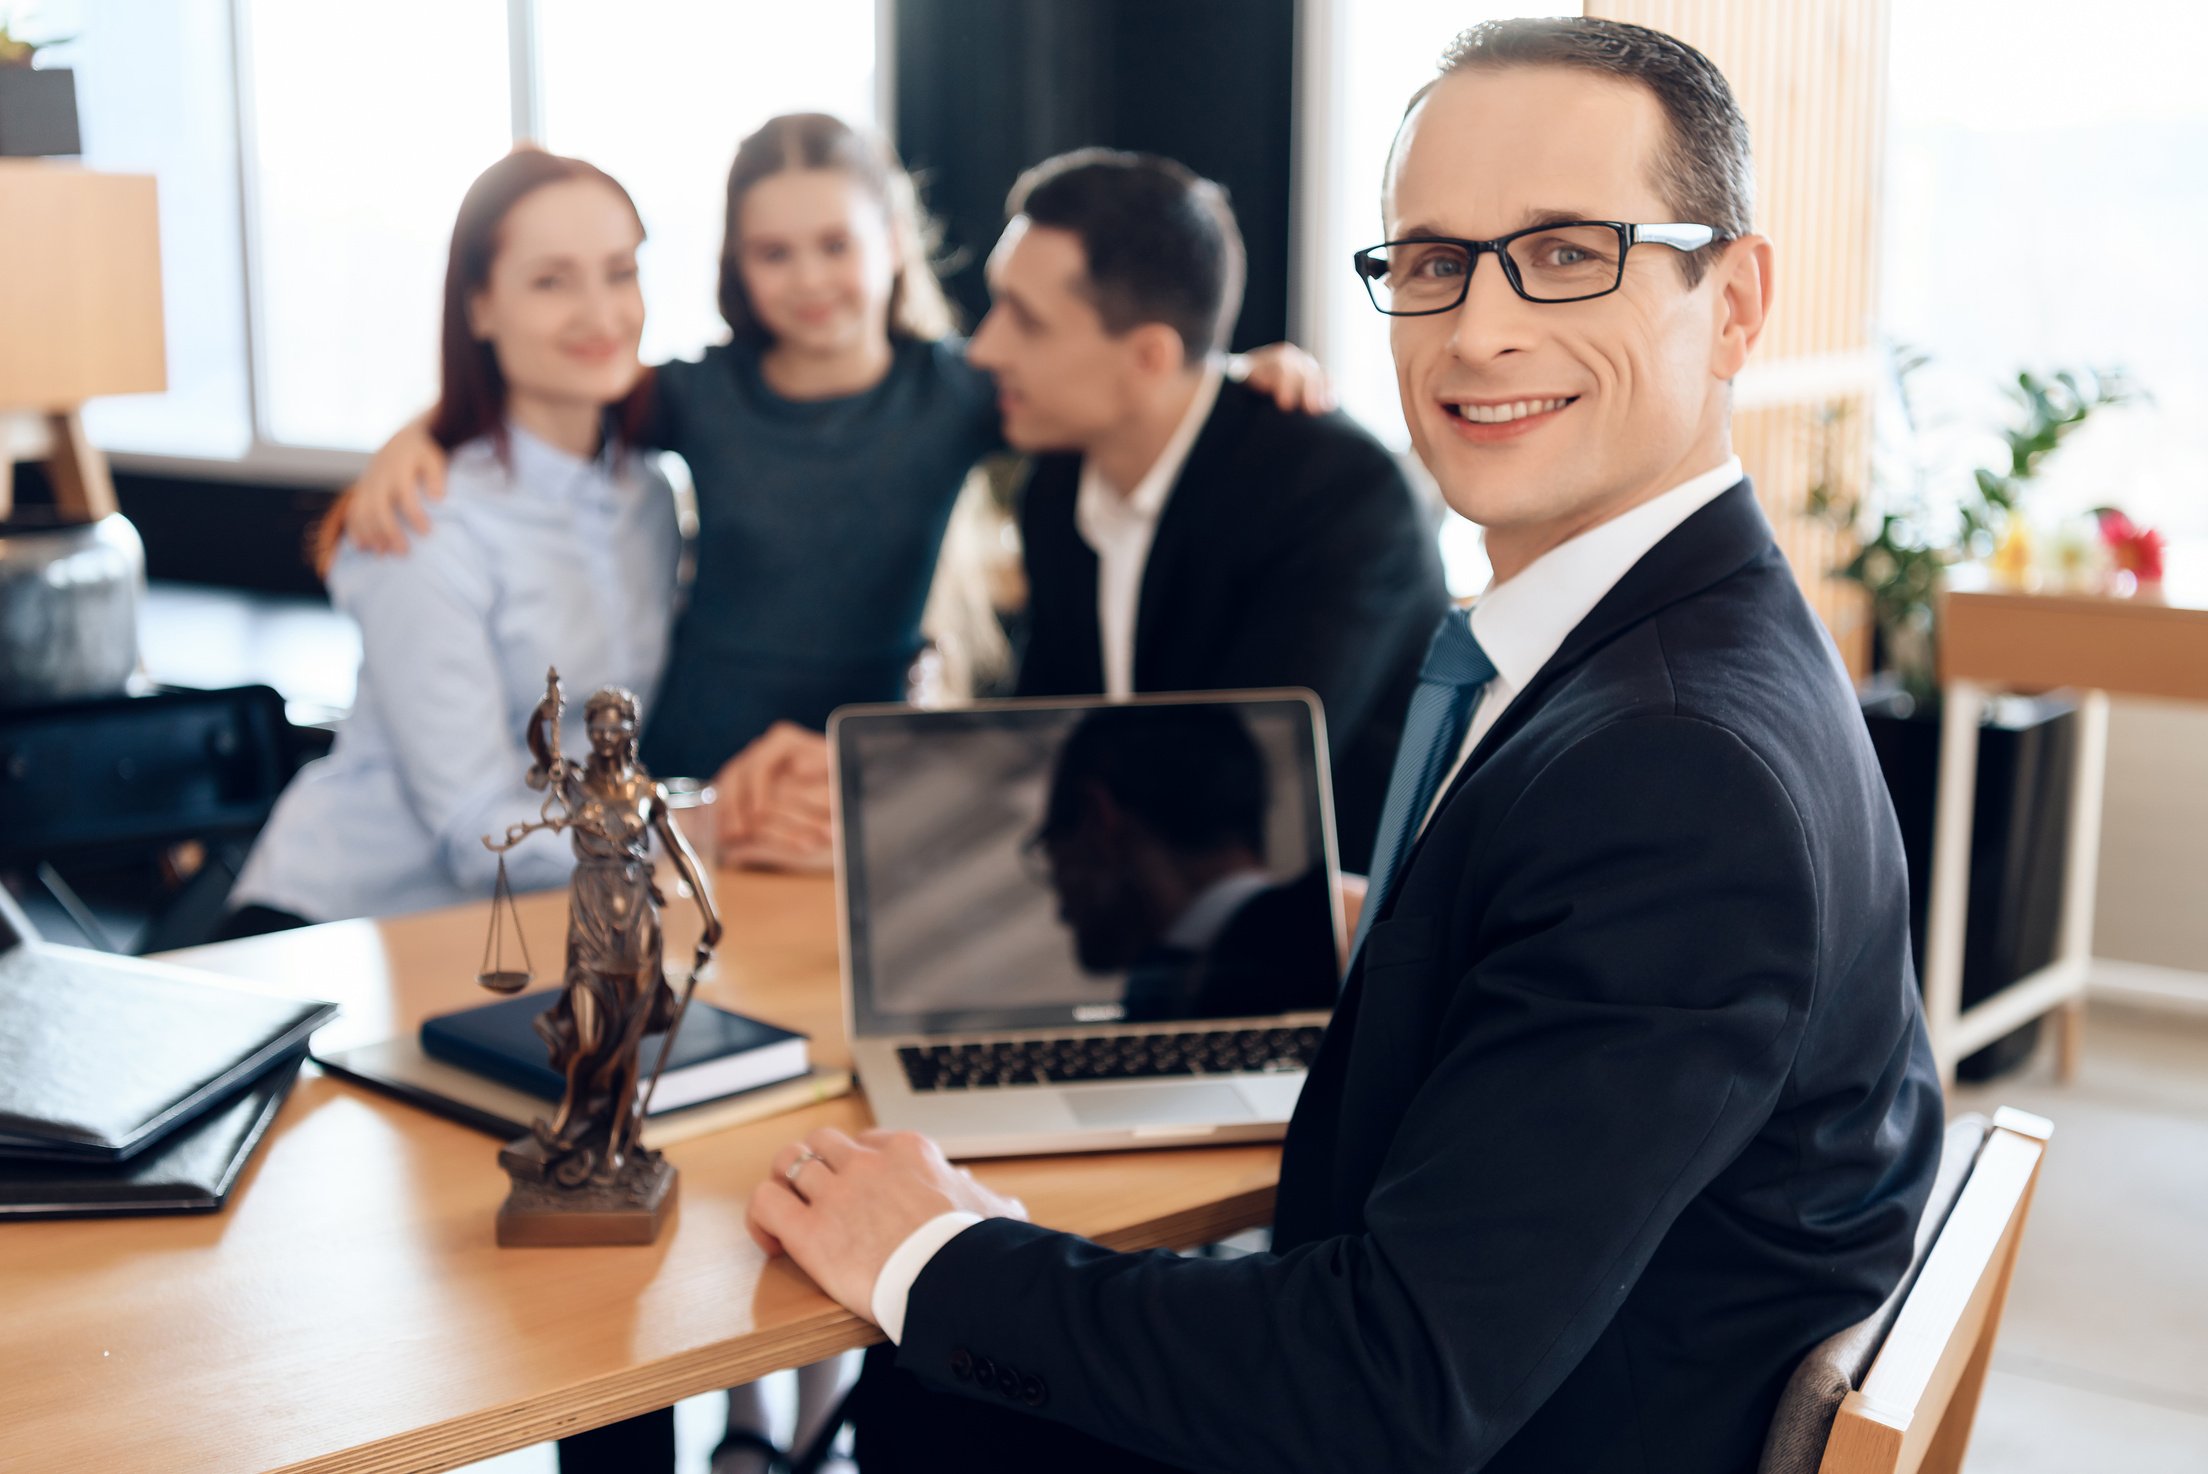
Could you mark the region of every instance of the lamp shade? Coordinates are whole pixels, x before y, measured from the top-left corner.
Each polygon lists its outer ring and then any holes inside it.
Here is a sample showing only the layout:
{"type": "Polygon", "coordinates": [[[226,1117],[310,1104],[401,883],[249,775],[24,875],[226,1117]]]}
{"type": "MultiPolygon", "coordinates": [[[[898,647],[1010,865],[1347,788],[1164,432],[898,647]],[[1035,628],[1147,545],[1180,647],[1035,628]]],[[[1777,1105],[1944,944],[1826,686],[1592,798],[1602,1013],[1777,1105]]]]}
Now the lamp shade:
{"type": "Polygon", "coordinates": [[[153,176],[104,173],[47,161],[0,159],[0,409],[64,411],[100,395],[162,391],[166,385],[156,186],[153,176]]]}

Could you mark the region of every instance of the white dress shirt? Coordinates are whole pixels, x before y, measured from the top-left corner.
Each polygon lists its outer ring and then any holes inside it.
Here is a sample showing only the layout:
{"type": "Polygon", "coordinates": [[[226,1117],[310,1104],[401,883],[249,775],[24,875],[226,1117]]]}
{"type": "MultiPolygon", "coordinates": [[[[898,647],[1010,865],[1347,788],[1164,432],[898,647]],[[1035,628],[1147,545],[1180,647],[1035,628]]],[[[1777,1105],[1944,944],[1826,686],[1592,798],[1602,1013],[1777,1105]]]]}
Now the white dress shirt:
{"type": "Polygon", "coordinates": [[[1179,424],[1146,474],[1132,490],[1123,492],[1107,483],[1091,458],[1083,459],[1075,509],[1076,529],[1098,557],[1098,609],[1106,695],[1117,698],[1133,695],[1133,659],[1141,584],[1158,522],[1194,442],[1215,406],[1225,367],[1216,360],[1207,363],[1196,392],[1179,424]]]}
{"type": "MultiPolygon", "coordinates": [[[[1435,806],[1480,740],[1576,628],[1627,572],[1683,521],[1744,478],[1739,459],[1728,461],[1548,551],[1512,578],[1491,587],[1468,612],[1473,632],[1497,672],[1482,695],[1448,777],[1436,791],[1435,806]]],[[[914,1231],[884,1263],[870,1300],[876,1322],[893,1343],[900,1343],[910,1290],[927,1263],[943,1245],[981,1219],[969,1212],[940,1214],[914,1231]]]]}
{"type": "Polygon", "coordinates": [[[892,1343],[900,1343],[910,1290],[922,1269],[942,1246],[970,1226],[984,1221],[980,1215],[965,1210],[941,1213],[912,1232],[891,1255],[878,1274],[870,1302],[873,1319],[892,1343]]]}
{"type": "MultiPolygon", "coordinates": [[[[402,556],[379,557],[345,545],[328,576],[332,600],[362,626],[363,654],[356,698],[328,756],[304,767],[282,794],[232,891],[232,905],[261,904],[317,921],[396,914],[490,898],[499,859],[480,839],[537,816],[544,799],[523,784],[530,762],[522,730],[544,689],[547,665],[558,666],[567,698],[560,742],[570,758],[588,754],[584,702],[601,685],[622,685],[639,694],[647,720],[666,650],[680,544],[673,495],[664,479],[637,455],[613,452],[585,461],[510,426],[510,456],[502,462],[485,439],[456,448],[450,460],[445,497],[426,506],[433,527],[402,556]]],[[[562,886],[574,862],[565,836],[538,834],[505,857],[515,890],[562,886]]]]}

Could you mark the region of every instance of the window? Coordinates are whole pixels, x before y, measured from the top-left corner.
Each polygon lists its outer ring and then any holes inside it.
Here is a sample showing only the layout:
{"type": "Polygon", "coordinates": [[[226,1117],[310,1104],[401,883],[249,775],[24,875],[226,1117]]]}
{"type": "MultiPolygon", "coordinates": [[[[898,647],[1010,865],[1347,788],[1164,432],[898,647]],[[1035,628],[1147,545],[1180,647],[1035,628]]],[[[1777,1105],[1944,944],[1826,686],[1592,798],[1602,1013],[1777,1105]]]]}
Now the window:
{"type": "Polygon", "coordinates": [[[434,396],[440,294],[451,225],[460,197],[477,173],[512,145],[506,16],[502,7],[435,0],[379,0],[374,7],[302,5],[293,0],[243,0],[245,89],[261,420],[265,438],[282,445],[371,449],[434,396]]]}
{"type": "Polygon", "coordinates": [[[170,390],[90,405],[92,433],[110,451],[338,476],[435,396],[437,310],[452,219],[467,184],[521,137],[594,161],[628,186],[645,219],[646,358],[695,353],[722,333],[714,302],[726,170],[738,138],[777,112],[822,109],[871,126],[878,115],[876,0],[820,0],[800,8],[765,0],[464,0],[386,0],[372,7],[295,4],[295,0],[178,0],[129,6],[46,0],[40,28],[78,38],[53,58],[76,69],[89,166],[156,174],[160,182],[170,390]]]}
{"type": "Polygon", "coordinates": [[[247,330],[229,0],[174,0],[155,6],[41,5],[36,13],[42,30],[75,38],[53,50],[54,63],[75,69],[85,164],[114,172],[151,173],[157,177],[169,391],[163,394],[100,399],[85,407],[89,432],[106,449],[223,460],[246,454],[254,439],[246,344],[247,330]]]}
{"type": "Polygon", "coordinates": [[[1897,0],[1893,14],[1883,326],[1889,337],[1931,356],[1911,383],[1921,420],[1914,455],[1933,487],[1995,461],[1991,434],[2008,416],[2000,390],[2022,368],[2122,366],[2154,398],[2085,425],[2056,457],[2028,509],[2036,521],[2113,503],[2175,538],[2208,537],[2208,358],[2208,275],[2199,270],[2197,243],[2208,231],[2208,94],[2197,81],[2198,58],[2208,53],[2208,17],[2194,0],[2014,0],[1997,11],[1926,0],[1897,0]]]}

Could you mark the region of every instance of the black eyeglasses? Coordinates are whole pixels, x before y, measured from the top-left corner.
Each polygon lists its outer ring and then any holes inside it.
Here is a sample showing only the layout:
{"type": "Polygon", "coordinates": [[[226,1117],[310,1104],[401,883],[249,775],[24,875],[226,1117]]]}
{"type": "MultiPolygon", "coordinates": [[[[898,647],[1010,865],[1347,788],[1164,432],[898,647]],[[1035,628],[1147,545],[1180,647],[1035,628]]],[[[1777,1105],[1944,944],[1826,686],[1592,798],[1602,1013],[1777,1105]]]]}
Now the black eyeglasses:
{"type": "Polygon", "coordinates": [[[1719,239],[1715,228],[1697,223],[1637,224],[1607,221],[1570,221],[1538,226],[1485,241],[1438,237],[1391,241],[1355,252],[1354,266],[1377,310],[1391,316],[1431,315],[1452,311],[1464,302],[1480,254],[1491,251],[1498,257],[1510,286],[1525,300],[1541,303],[1574,302],[1607,295],[1620,287],[1626,254],[1636,243],[1662,244],[1687,253],[1719,239]]]}

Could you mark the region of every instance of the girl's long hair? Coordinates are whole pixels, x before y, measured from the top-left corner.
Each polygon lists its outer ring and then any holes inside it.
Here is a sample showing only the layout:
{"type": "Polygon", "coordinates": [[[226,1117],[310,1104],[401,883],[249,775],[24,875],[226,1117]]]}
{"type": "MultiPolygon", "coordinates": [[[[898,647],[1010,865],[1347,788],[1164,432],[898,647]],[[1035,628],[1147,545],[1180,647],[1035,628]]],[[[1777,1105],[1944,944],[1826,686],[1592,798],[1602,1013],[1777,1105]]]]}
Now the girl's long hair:
{"type": "Polygon", "coordinates": [[[743,284],[740,260],[740,220],[744,196],[761,180],[789,170],[837,170],[859,183],[882,208],[901,247],[887,314],[890,338],[930,341],[948,336],[958,328],[955,315],[930,263],[941,233],[921,208],[913,179],[886,141],[828,114],[800,113],[775,116],[741,142],[728,175],[724,235],[720,261],[718,299],[720,310],[735,339],[763,345],[771,339],[752,308],[743,284]]]}

